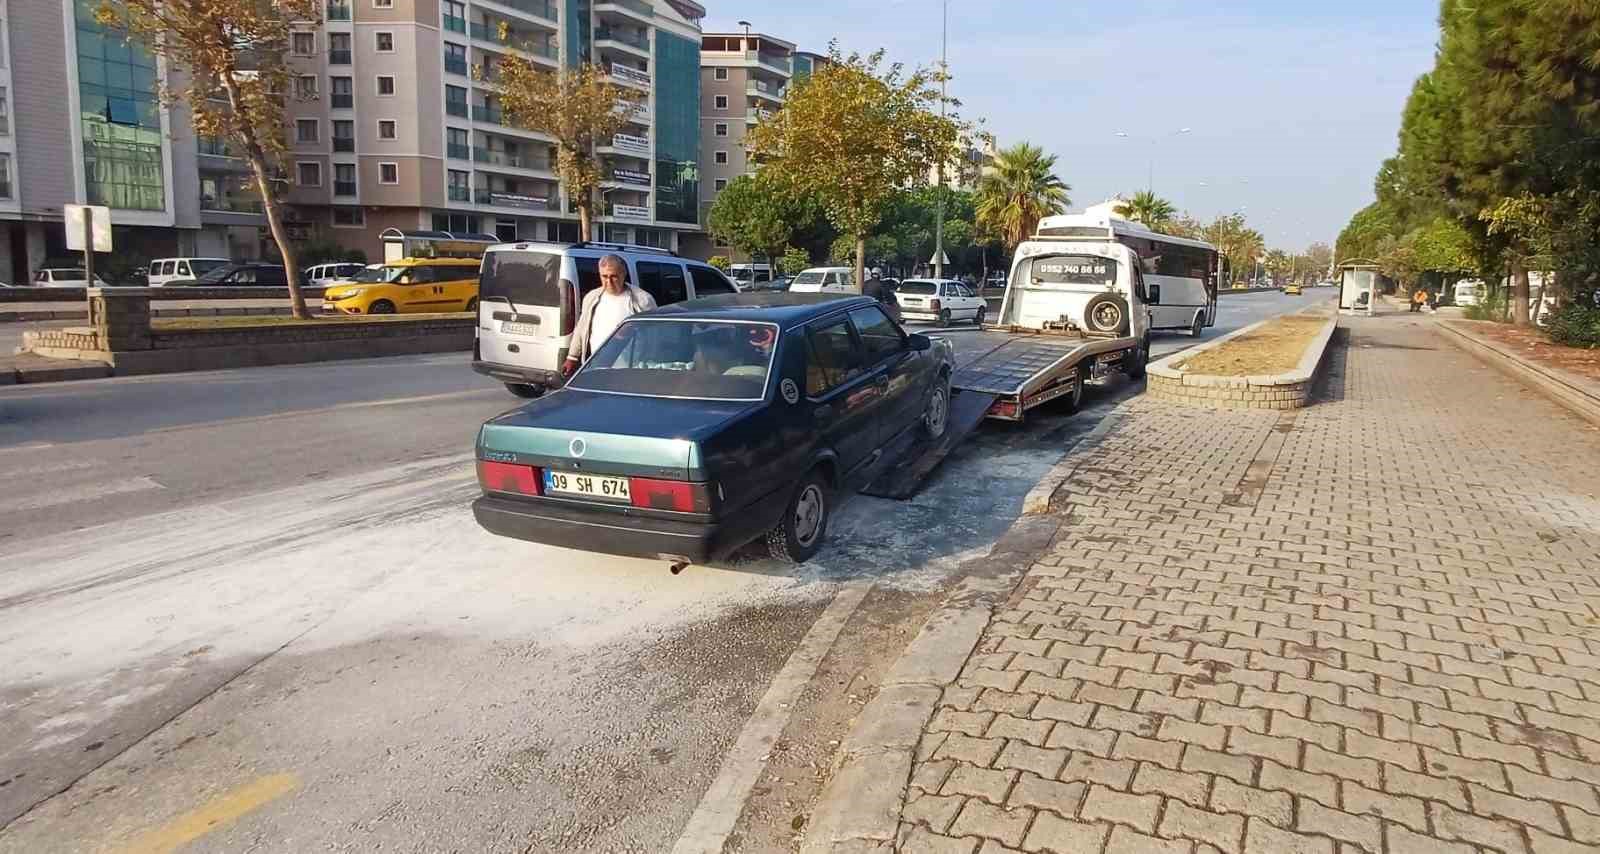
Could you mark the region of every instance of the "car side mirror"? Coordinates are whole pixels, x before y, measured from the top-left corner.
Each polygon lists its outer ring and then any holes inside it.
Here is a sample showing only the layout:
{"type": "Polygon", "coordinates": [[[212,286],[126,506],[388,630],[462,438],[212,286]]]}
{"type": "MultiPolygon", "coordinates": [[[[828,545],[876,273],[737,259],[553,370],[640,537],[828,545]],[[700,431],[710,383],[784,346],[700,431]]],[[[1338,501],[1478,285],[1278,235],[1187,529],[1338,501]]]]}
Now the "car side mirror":
{"type": "Polygon", "coordinates": [[[913,351],[920,352],[930,350],[932,346],[932,341],[927,335],[919,333],[913,333],[909,335],[909,348],[913,351]]]}
{"type": "Polygon", "coordinates": [[[1147,302],[1152,305],[1159,305],[1161,300],[1161,292],[1159,284],[1146,284],[1148,296],[1147,302]]]}

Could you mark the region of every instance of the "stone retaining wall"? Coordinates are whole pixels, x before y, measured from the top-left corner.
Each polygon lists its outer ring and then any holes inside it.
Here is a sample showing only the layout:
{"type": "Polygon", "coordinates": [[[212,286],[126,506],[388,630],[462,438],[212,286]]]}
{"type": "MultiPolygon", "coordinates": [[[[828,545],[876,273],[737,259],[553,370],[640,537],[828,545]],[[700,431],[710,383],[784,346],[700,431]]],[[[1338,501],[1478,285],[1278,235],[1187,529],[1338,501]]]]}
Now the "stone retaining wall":
{"type": "MultiPolygon", "coordinates": [[[[139,295],[155,300],[289,299],[288,287],[256,286],[207,287],[190,286],[154,287],[118,287],[105,289],[121,294],[139,295]]],[[[24,287],[0,288],[0,303],[41,302],[67,302],[85,300],[90,289],[79,287],[24,287]]],[[[301,286],[301,294],[308,303],[320,301],[325,287],[301,286]]]]}
{"type": "Polygon", "coordinates": [[[1210,342],[1168,357],[1149,366],[1147,392],[1156,398],[1206,409],[1242,409],[1287,410],[1302,408],[1309,404],[1316,378],[1338,323],[1337,315],[1329,318],[1309,346],[1294,370],[1280,374],[1237,377],[1189,374],[1176,366],[1204,351],[1216,348],[1235,338],[1249,333],[1273,321],[1268,320],[1241,329],[1210,342]]]}

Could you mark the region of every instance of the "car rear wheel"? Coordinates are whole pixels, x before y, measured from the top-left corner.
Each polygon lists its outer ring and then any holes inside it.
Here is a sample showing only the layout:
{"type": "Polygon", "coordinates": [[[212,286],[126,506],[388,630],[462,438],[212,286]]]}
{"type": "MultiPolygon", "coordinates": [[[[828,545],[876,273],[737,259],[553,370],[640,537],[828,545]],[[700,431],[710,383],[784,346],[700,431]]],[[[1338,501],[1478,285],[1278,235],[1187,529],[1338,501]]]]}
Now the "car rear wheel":
{"type": "Polygon", "coordinates": [[[544,386],[530,384],[512,383],[505,383],[506,389],[512,394],[520,398],[529,399],[539,398],[545,394],[546,390],[544,386]]]}
{"type": "Polygon", "coordinates": [[[475,297],[469,299],[466,304],[464,311],[469,312],[475,312],[478,307],[478,299],[475,297]]]}
{"type": "Polygon", "coordinates": [[[948,327],[951,323],[951,313],[947,308],[938,313],[937,325],[940,327],[948,327]]]}
{"type": "Polygon", "coordinates": [[[829,498],[827,485],[818,472],[813,471],[800,481],[788,504],[783,518],[766,535],[770,555],[775,559],[792,563],[802,563],[814,556],[820,548],[825,536],[828,519],[829,498]]]}
{"type": "Polygon", "coordinates": [[[395,306],[390,300],[376,300],[368,309],[368,314],[395,314],[396,310],[395,306]]]}
{"type": "Polygon", "coordinates": [[[977,311],[974,320],[975,324],[979,326],[983,326],[986,318],[986,307],[980,307],[977,311]]]}
{"type": "Polygon", "coordinates": [[[930,393],[928,402],[921,421],[922,432],[926,438],[936,440],[943,436],[948,426],[950,392],[948,378],[941,378],[938,385],[930,393]]]}

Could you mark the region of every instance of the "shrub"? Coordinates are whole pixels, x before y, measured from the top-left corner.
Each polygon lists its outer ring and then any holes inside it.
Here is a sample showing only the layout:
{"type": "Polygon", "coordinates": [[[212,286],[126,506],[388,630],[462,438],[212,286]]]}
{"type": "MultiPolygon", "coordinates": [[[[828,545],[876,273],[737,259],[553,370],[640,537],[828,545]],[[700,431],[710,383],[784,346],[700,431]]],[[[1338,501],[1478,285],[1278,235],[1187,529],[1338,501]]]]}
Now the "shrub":
{"type": "Polygon", "coordinates": [[[1551,340],[1561,345],[1590,349],[1600,348],[1600,307],[1589,306],[1581,304],[1573,304],[1561,309],[1550,317],[1546,330],[1551,340]]]}
{"type": "Polygon", "coordinates": [[[780,262],[782,275],[794,276],[811,266],[809,253],[801,249],[791,247],[784,252],[780,262]]]}
{"type": "Polygon", "coordinates": [[[709,258],[707,263],[725,274],[729,272],[731,268],[731,262],[728,257],[720,255],[714,255],[709,258]]]}
{"type": "Polygon", "coordinates": [[[1508,307],[1506,289],[1500,288],[1492,291],[1482,296],[1477,304],[1465,307],[1464,312],[1465,317],[1472,320],[1482,320],[1498,322],[1506,321],[1508,307]]]}

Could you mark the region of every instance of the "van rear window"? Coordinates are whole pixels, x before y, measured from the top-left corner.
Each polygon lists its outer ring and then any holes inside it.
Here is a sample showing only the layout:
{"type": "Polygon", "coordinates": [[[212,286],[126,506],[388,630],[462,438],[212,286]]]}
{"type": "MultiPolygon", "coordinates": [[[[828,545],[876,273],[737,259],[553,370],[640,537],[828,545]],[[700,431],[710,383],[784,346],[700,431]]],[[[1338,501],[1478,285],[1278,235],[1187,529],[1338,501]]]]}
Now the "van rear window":
{"type": "Polygon", "coordinates": [[[479,292],[480,300],[487,301],[492,298],[504,298],[517,305],[557,306],[561,304],[560,281],[561,255],[534,251],[502,251],[486,253],[483,261],[479,292]]]}

